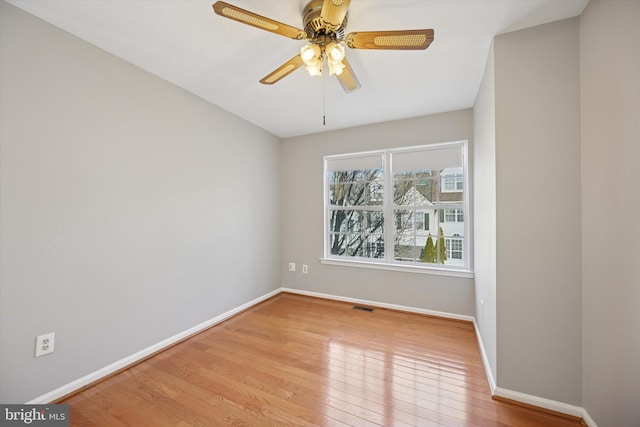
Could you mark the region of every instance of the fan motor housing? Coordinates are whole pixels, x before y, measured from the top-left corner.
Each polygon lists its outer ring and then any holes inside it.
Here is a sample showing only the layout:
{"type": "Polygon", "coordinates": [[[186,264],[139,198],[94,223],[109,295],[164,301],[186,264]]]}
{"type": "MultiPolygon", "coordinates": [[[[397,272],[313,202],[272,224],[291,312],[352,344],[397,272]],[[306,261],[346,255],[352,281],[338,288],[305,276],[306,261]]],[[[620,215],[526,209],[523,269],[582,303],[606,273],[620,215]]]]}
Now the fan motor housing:
{"type": "Polygon", "coordinates": [[[310,39],[318,39],[322,36],[328,36],[332,39],[337,40],[343,40],[346,32],[347,19],[347,15],[338,28],[332,28],[325,23],[320,16],[322,10],[323,0],[311,0],[305,7],[303,11],[303,19],[304,29],[310,39]]]}

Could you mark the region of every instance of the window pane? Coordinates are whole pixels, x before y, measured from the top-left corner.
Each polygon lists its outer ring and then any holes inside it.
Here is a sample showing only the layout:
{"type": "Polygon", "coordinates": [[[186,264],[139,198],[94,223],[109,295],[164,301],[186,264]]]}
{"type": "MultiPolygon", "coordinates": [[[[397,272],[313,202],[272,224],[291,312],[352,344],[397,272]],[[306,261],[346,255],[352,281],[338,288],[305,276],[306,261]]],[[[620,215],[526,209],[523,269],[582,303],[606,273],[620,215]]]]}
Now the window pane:
{"type": "Polygon", "coordinates": [[[330,251],[332,255],[337,255],[351,257],[378,258],[384,258],[384,238],[382,234],[378,235],[366,235],[362,233],[332,233],[330,236],[330,251]]]}
{"type": "Polygon", "coordinates": [[[394,180],[394,185],[393,189],[394,193],[394,203],[399,206],[413,206],[415,198],[414,180],[394,180]]]}
{"type": "Polygon", "coordinates": [[[415,220],[415,235],[423,239],[416,243],[423,246],[426,242],[426,238],[431,230],[435,229],[435,224],[431,224],[431,222],[435,217],[433,210],[416,210],[414,216],[415,220]]]}
{"type": "Polygon", "coordinates": [[[381,205],[383,201],[383,177],[381,169],[365,170],[339,171],[328,172],[329,184],[329,204],[335,206],[351,206],[374,205],[381,205]]]}
{"type": "Polygon", "coordinates": [[[398,235],[404,234],[405,232],[413,230],[413,212],[408,210],[394,210],[395,226],[395,234],[398,235]]]}
{"type": "Polygon", "coordinates": [[[439,202],[444,204],[449,203],[463,203],[464,199],[463,195],[464,181],[464,176],[461,168],[449,168],[441,171],[440,176],[440,180],[441,191],[439,195],[439,202]]]}
{"type": "Polygon", "coordinates": [[[444,264],[454,266],[464,266],[464,256],[463,245],[464,239],[462,235],[456,234],[452,238],[448,234],[444,240],[445,251],[446,257],[444,264]]]}
{"type": "Polygon", "coordinates": [[[415,239],[411,236],[405,236],[401,235],[395,237],[394,242],[394,259],[398,261],[408,261],[413,262],[416,260],[415,247],[415,239]]]}
{"type": "Polygon", "coordinates": [[[382,212],[372,211],[366,211],[366,231],[368,234],[379,233],[384,233],[384,216],[382,212]]]}
{"type": "Polygon", "coordinates": [[[343,210],[332,210],[329,220],[330,222],[330,227],[333,232],[340,232],[344,233],[353,232],[362,232],[365,228],[365,211],[343,210]]]}
{"type": "Polygon", "coordinates": [[[416,182],[416,188],[418,196],[420,200],[416,200],[416,205],[432,204],[438,201],[437,182],[436,180],[429,178],[418,178],[416,182]]]}
{"type": "Polygon", "coordinates": [[[430,171],[402,172],[398,172],[394,174],[394,203],[399,206],[417,206],[430,205],[437,201],[437,178],[434,178],[434,172],[430,171]]]}
{"type": "Polygon", "coordinates": [[[383,201],[383,186],[382,177],[378,177],[380,178],[373,181],[368,182],[368,184],[365,201],[366,205],[382,205],[383,201]]]}
{"type": "MultiPolygon", "coordinates": [[[[431,234],[430,230],[435,229],[435,211],[422,209],[412,210],[394,210],[395,225],[394,230],[395,259],[400,261],[423,262],[435,262],[436,260],[434,251],[429,252],[429,257],[425,256],[428,246],[428,241],[431,234]],[[434,258],[430,258],[433,254],[434,258]]],[[[431,244],[435,246],[436,242],[434,237],[431,237],[431,244]]]]}
{"type": "Polygon", "coordinates": [[[362,210],[349,210],[335,209],[330,211],[329,220],[330,235],[329,236],[329,246],[331,254],[352,257],[384,258],[384,217],[383,212],[362,210]]]}
{"type": "Polygon", "coordinates": [[[368,258],[384,258],[384,239],[382,235],[369,235],[367,238],[367,243],[365,256],[368,258]]]}

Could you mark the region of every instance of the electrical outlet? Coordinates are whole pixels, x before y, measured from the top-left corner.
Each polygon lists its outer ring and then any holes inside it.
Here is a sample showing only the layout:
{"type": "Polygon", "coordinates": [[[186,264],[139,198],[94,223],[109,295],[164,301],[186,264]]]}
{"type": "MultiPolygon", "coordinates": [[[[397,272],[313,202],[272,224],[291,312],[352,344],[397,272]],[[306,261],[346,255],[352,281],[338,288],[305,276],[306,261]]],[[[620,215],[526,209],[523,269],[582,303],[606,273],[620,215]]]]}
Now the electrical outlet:
{"type": "Polygon", "coordinates": [[[289,271],[291,272],[295,272],[296,270],[296,264],[294,262],[290,262],[288,268],[289,271]]]}
{"type": "Polygon", "coordinates": [[[480,305],[480,318],[483,319],[484,311],[484,302],[481,298],[480,305]]]}
{"type": "Polygon", "coordinates": [[[302,272],[303,274],[307,274],[308,272],[308,266],[306,265],[302,265],[302,272]]]}
{"type": "Polygon", "coordinates": [[[52,332],[48,334],[42,335],[36,337],[36,342],[35,357],[39,357],[54,352],[54,345],[55,333],[52,332]]]}

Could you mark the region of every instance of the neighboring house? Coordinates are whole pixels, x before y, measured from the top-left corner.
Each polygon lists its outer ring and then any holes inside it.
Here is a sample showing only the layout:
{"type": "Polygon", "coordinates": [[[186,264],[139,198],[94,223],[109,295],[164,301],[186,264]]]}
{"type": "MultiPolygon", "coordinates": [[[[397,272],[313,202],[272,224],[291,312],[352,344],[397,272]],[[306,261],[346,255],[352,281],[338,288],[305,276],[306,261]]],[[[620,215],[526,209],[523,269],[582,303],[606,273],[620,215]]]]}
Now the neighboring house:
{"type": "Polygon", "coordinates": [[[396,205],[415,207],[407,210],[398,209],[395,214],[396,239],[394,243],[396,259],[421,262],[428,238],[431,235],[433,243],[437,243],[441,228],[445,246],[446,260],[443,264],[464,266],[464,249],[463,244],[465,232],[463,201],[464,182],[461,168],[447,168],[440,172],[440,185],[437,185],[437,180],[433,178],[418,179],[400,195],[396,194],[396,205]]]}

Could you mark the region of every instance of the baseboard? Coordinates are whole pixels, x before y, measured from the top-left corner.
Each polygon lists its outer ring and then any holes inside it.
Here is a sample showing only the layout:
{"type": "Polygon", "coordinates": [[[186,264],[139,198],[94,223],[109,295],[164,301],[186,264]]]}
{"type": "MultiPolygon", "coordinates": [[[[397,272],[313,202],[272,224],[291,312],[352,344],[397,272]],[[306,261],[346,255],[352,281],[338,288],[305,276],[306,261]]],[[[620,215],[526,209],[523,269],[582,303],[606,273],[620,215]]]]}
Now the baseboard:
{"type": "Polygon", "coordinates": [[[563,414],[580,419],[584,417],[585,411],[582,407],[573,406],[565,403],[536,396],[499,387],[496,387],[494,395],[498,400],[504,399],[508,401],[513,401],[538,408],[545,409],[554,413],[563,414]]]}
{"type": "Polygon", "coordinates": [[[583,413],[582,418],[583,424],[587,426],[588,427],[598,427],[594,420],[591,418],[586,410],[587,409],[583,409],[583,413]]]}
{"type": "Polygon", "coordinates": [[[277,289],[221,314],[153,345],[80,378],[27,402],[27,404],[47,404],[53,402],[70,395],[115,373],[133,365],[187,338],[224,321],[255,305],[281,293],[281,289],[277,289]]]}
{"type": "Polygon", "coordinates": [[[590,427],[598,427],[596,423],[584,408],[564,403],[502,388],[496,387],[493,397],[499,401],[507,402],[532,408],[568,418],[574,420],[579,420],[583,426],[590,427]]]}
{"type": "Polygon", "coordinates": [[[473,322],[481,356],[487,379],[492,395],[495,395],[495,392],[497,385],[486,353],[484,344],[477,323],[474,318],[473,322]]]}
{"type": "Polygon", "coordinates": [[[328,294],[283,287],[280,291],[284,292],[308,296],[345,302],[357,304],[367,305],[412,313],[427,315],[470,322],[474,323],[474,318],[471,316],[461,315],[431,310],[408,306],[399,305],[374,301],[328,294]]]}

